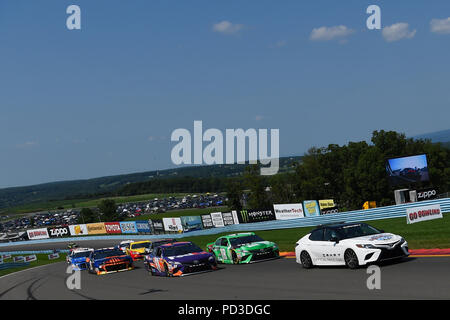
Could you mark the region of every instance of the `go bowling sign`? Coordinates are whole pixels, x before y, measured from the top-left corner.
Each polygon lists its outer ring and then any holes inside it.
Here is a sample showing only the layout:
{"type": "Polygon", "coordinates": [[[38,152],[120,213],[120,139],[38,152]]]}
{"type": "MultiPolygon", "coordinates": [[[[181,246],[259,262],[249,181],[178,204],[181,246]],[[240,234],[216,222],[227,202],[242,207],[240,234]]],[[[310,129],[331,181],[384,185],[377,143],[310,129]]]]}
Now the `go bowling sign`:
{"type": "Polygon", "coordinates": [[[411,208],[407,208],[406,212],[407,216],[407,224],[409,224],[436,219],[443,218],[440,206],[439,204],[435,205],[431,205],[411,208]]]}

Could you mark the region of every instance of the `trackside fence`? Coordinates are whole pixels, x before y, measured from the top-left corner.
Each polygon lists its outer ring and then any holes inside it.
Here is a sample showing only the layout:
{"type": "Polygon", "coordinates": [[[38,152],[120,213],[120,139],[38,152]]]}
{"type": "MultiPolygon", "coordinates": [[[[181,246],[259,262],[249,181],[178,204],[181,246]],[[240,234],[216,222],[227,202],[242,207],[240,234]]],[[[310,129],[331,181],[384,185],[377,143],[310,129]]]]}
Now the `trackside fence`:
{"type": "Polygon", "coordinates": [[[209,235],[228,232],[270,230],[309,227],[338,222],[357,222],[387,219],[404,217],[406,222],[406,213],[408,208],[412,208],[439,204],[443,213],[450,213],[450,198],[445,198],[391,206],[362,210],[335,213],[311,217],[307,217],[285,220],[276,220],[261,222],[236,224],[218,228],[205,229],[196,231],[174,234],[133,235],[128,235],[124,234],[120,235],[75,237],[25,241],[10,243],[0,243],[0,247],[19,245],[41,244],[44,243],[74,241],[79,242],[85,240],[114,240],[129,239],[133,240],[142,239],[155,239],[167,237],[174,238],[178,238],[209,235]]]}

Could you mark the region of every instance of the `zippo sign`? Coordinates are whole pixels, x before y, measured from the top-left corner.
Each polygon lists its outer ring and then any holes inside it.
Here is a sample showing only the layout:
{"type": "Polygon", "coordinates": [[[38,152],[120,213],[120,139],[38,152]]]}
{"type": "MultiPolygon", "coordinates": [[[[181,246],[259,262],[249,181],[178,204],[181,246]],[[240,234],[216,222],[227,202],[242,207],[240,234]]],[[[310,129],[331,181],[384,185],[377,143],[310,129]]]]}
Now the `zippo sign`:
{"type": "Polygon", "coordinates": [[[69,227],[51,227],[53,228],[48,228],[48,233],[51,239],[52,238],[62,237],[70,235],[70,231],[69,227]]]}
{"type": "Polygon", "coordinates": [[[408,208],[406,211],[407,215],[407,224],[411,224],[413,223],[443,218],[441,210],[439,203],[438,205],[432,205],[412,208],[408,208]]]}
{"type": "Polygon", "coordinates": [[[423,190],[417,190],[417,201],[422,201],[435,199],[437,197],[437,193],[436,189],[427,189],[423,190]]]}

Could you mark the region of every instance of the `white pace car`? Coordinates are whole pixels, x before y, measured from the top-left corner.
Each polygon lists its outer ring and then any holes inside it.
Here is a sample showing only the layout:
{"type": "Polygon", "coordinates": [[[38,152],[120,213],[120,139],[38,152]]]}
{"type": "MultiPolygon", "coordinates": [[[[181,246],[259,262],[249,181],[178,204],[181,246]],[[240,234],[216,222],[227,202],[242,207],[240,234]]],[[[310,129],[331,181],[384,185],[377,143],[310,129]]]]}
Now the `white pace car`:
{"type": "Polygon", "coordinates": [[[365,223],[338,223],[318,227],[298,241],[295,250],[296,258],[296,262],[300,264],[305,268],[310,268],[314,266],[339,265],[345,265],[352,269],[371,263],[394,259],[400,259],[409,255],[407,242],[400,236],[382,231],[370,226],[365,223]]]}

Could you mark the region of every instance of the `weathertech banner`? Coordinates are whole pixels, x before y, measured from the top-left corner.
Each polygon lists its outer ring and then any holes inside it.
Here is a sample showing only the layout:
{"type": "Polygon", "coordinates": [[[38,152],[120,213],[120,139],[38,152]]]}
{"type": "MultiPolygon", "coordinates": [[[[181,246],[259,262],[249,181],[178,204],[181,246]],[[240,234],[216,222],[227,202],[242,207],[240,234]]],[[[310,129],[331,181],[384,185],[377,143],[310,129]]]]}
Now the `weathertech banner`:
{"type": "Polygon", "coordinates": [[[406,212],[407,218],[407,224],[411,224],[424,221],[436,219],[443,218],[440,205],[438,204],[436,205],[431,205],[419,207],[411,208],[407,208],[406,212]]]}
{"type": "Polygon", "coordinates": [[[78,225],[69,225],[70,235],[75,236],[79,236],[88,235],[88,230],[86,226],[86,224],[82,224],[78,225]]]}
{"type": "Polygon", "coordinates": [[[120,226],[121,225],[117,222],[105,222],[104,225],[105,225],[105,229],[107,234],[118,234],[122,233],[120,226]]]}
{"type": "Polygon", "coordinates": [[[241,210],[239,213],[239,222],[242,223],[252,223],[266,221],[275,220],[275,214],[273,210],[271,209],[267,209],[265,210],[241,210]]]}
{"type": "Polygon", "coordinates": [[[164,230],[167,232],[182,232],[183,230],[182,224],[180,218],[163,218],[164,230]]]}
{"type": "Polygon", "coordinates": [[[69,227],[51,227],[49,228],[48,229],[48,233],[51,239],[52,238],[56,238],[60,237],[69,236],[70,234],[70,232],[69,227]]]}
{"type": "Polygon", "coordinates": [[[137,222],[133,221],[131,222],[120,222],[120,226],[122,233],[127,234],[133,234],[138,233],[136,223],[137,222]]]}
{"type": "Polygon", "coordinates": [[[303,207],[301,203],[297,203],[295,204],[274,204],[274,206],[275,216],[277,220],[286,220],[291,219],[300,218],[304,217],[303,207]]]}
{"type": "Polygon", "coordinates": [[[320,215],[320,211],[318,203],[316,200],[307,200],[303,202],[305,212],[305,216],[307,217],[318,216],[320,215]]]}
{"type": "Polygon", "coordinates": [[[27,232],[29,240],[35,240],[44,239],[48,239],[49,237],[48,231],[47,228],[44,228],[40,229],[28,230],[27,232]]]}
{"type": "Polygon", "coordinates": [[[106,230],[105,225],[104,223],[92,223],[90,224],[86,224],[86,225],[88,232],[89,235],[106,234],[106,230]]]}

